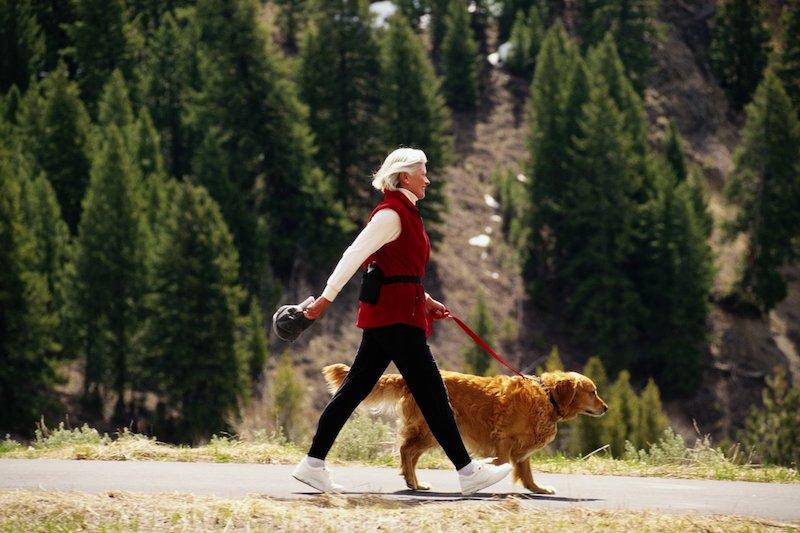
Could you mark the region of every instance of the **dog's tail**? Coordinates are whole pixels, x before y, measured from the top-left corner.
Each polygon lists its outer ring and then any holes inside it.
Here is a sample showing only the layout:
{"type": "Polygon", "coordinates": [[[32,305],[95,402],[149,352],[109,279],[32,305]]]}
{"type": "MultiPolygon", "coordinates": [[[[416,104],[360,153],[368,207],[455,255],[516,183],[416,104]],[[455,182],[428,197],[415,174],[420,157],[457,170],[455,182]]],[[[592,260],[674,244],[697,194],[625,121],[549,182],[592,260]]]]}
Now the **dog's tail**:
{"type": "MultiPolygon", "coordinates": [[[[374,411],[384,411],[390,408],[394,408],[399,400],[405,395],[409,393],[407,386],[401,375],[397,374],[389,374],[381,376],[371,392],[362,403],[374,411]]],[[[322,372],[328,384],[328,387],[331,393],[335,393],[344,381],[350,369],[349,367],[343,364],[333,364],[323,368],[322,372]]]]}

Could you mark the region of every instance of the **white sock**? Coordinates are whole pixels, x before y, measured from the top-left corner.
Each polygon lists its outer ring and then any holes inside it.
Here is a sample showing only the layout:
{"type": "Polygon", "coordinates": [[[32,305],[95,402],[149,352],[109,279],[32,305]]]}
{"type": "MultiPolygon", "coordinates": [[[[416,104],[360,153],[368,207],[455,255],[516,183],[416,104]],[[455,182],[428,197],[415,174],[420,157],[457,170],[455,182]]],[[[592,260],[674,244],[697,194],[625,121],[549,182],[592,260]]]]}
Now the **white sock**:
{"type": "Polygon", "coordinates": [[[309,457],[311,456],[306,456],[305,458],[308,465],[314,468],[320,468],[325,466],[325,461],[317,458],[309,457]]]}
{"type": "Polygon", "coordinates": [[[457,471],[459,475],[464,476],[468,476],[472,475],[475,471],[476,467],[476,463],[473,459],[471,462],[457,471]]]}

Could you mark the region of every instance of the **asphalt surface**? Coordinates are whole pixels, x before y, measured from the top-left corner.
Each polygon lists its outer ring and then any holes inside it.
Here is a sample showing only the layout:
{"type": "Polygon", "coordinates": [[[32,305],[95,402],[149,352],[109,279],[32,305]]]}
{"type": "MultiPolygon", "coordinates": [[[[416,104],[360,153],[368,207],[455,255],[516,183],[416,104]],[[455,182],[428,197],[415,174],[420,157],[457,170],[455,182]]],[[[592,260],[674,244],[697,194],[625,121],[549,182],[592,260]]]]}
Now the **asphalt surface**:
{"type": "MultiPolygon", "coordinates": [[[[800,524],[800,484],[790,484],[562,474],[534,474],[538,484],[554,486],[556,495],[533,495],[507,478],[489,489],[467,497],[459,493],[456,472],[447,470],[419,470],[418,479],[432,483],[433,490],[425,492],[409,492],[396,469],[372,467],[330,466],[334,479],[348,488],[346,495],[375,495],[412,502],[447,502],[460,501],[479,502],[512,496],[519,497],[524,505],[537,509],[575,507],[616,510],[655,510],[663,512],[750,516],[800,524]]],[[[290,477],[293,465],[230,464],[133,461],[101,461],[0,459],[0,490],[33,489],[99,493],[113,490],[143,493],[190,493],[232,498],[248,495],[262,495],[280,499],[310,498],[319,493],[290,477]]]]}

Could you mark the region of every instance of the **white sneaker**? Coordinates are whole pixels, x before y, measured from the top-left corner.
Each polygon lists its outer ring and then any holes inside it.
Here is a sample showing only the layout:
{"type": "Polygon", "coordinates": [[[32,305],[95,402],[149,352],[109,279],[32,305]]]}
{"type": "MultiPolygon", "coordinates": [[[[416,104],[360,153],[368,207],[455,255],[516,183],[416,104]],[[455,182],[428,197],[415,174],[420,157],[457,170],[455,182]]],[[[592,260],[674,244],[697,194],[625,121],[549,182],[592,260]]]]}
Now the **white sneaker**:
{"type": "Polygon", "coordinates": [[[475,468],[474,472],[470,475],[463,475],[459,474],[459,480],[462,494],[468,495],[499,482],[508,475],[512,468],[511,464],[504,464],[498,466],[477,461],[473,461],[475,468]]]}
{"type": "Polygon", "coordinates": [[[344,491],[344,486],[333,482],[331,479],[330,474],[326,467],[313,467],[309,465],[305,457],[304,457],[291,474],[294,478],[322,492],[332,492],[339,493],[344,491]]]}

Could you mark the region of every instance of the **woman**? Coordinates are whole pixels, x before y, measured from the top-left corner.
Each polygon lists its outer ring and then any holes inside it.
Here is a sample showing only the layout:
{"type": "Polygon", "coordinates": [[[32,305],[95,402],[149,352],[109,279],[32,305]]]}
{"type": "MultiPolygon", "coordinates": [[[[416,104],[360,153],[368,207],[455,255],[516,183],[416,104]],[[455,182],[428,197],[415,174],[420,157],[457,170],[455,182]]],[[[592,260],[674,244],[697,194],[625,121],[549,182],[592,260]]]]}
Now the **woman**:
{"type": "Polygon", "coordinates": [[[423,290],[421,282],[430,253],[430,243],[416,204],[425,197],[425,190],[430,183],[426,176],[426,156],[420,149],[400,148],[390,153],[373,178],[373,186],[384,193],[384,198],[373,211],[366,226],[343,255],[331,276],[323,293],[303,312],[308,319],[316,319],[323,315],[341,289],[362,264],[377,264],[385,277],[376,303],[360,301],[356,326],[363,329],[362,341],[348,375],[321,415],[308,455],[298,464],[292,475],[297,479],[323,492],[342,490],[342,486],[332,482],[324,461],[338,433],[357,406],[369,393],[390,362],[395,363],[421,410],[433,434],[458,471],[462,493],[469,494],[497,482],[508,474],[511,465],[496,466],[471,460],[460,436],[440,373],[426,340],[430,332],[429,321],[446,317],[447,308],[423,290]]]}

